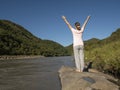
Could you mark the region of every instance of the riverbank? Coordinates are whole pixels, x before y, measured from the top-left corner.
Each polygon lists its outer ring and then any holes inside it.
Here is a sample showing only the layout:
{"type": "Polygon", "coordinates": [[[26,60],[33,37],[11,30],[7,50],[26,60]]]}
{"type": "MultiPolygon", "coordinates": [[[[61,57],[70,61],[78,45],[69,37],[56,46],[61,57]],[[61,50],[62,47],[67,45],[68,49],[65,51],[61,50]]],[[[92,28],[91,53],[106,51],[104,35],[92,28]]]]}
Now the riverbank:
{"type": "Polygon", "coordinates": [[[114,82],[118,82],[116,81],[118,80],[106,74],[99,72],[94,71],[93,73],[93,71],[87,72],[82,72],[80,73],[75,71],[74,68],[68,67],[61,67],[59,71],[60,81],[61,79],[62,90],[119,90],[120,86],[115,84],[114,82]]]}
{"type": "Polygon", "coordinates": [[[35,55],[1,55],[0,58],[0,60],[5,60],[18,59],[25,59],[38,58],[43,57],[45,56],[35,55]]]}

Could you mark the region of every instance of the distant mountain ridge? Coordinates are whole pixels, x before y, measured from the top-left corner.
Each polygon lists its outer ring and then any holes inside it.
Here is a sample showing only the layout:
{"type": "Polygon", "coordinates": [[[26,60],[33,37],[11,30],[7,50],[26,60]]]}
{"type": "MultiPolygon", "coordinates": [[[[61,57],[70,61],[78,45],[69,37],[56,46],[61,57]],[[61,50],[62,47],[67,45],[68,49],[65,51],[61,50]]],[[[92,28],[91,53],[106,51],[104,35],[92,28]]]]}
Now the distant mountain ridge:
{"type": "Polygon", "coordinates": [[[23,27],[19,25],[8,20],[0,20],[0,42],[1,40],[0,45],[0,55],[34,55],[51,56],[61,56],[68,55],[67,51],[63,46],[56,42],[49,40],[43,40],[35,36],[23,27]]]}

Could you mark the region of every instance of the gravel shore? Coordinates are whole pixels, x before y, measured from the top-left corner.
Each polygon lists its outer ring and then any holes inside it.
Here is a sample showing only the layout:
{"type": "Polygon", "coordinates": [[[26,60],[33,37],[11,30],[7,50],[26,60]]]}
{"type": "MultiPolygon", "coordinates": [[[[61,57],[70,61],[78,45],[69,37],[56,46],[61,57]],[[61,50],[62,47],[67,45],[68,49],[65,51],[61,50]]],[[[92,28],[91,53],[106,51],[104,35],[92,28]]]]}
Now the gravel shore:
{"type": "Polygon", "coordinates": [[[0,58],[0,60],[5,60],[18,59],[24,59],[37,58],[43,57],[44,56],[36,55],[1,55],[0,58]]]}

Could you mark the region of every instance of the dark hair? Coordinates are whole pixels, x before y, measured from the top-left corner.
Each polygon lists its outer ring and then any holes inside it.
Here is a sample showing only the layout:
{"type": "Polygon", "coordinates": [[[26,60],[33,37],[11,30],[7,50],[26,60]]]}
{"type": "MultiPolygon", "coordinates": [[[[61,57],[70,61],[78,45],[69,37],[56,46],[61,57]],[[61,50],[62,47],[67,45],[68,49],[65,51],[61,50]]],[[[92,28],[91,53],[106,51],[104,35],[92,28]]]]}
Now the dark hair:
{"type": "Polygon", "coordinates": [[[80,26],[80,24],[81,23],[77,22],[76,21],[75,26],[80,26]]]}

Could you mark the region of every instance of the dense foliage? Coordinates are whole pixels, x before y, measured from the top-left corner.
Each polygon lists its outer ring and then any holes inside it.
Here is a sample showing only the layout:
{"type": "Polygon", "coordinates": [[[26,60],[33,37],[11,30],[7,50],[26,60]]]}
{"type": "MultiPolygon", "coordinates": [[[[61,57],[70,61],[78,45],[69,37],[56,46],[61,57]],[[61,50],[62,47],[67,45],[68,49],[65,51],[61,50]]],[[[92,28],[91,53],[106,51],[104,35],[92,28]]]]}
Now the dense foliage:
{"type": "MultiPolygon", "coordinates": [[[[95,38],[88,40],[84,42],[85,44],[85,61],[87,62],[92,61],[93,63],[93,67],[101,71],[103,71],[107,73],[114,74],[116,77],[116,75],[120,75],[120,29],[117,29],[116,31],[111,34],[111,36],[109,36],[109,37],[102,40],[97,39],[95,38]]],[[[72,47],[72,45],[71,45],[66,48],[72,51],[71,55],[73,54],[72,47]],[[70,47],[71,49],[69,49],[70,47]]]]}
{"type": "Polygon", "coordinates": [[[27,30],[21,26],[14,23],[10,21],[6,20],[0,20],[0,55],[34,55],[51,56],[59,56],[68,55],[68,53],[66,49],[61,45],[53,41],[47,40],[43,40],[34,36],[35,35],[31,35],[33,34],[27,31],[29,30],[27,30]]]}

